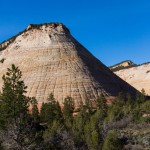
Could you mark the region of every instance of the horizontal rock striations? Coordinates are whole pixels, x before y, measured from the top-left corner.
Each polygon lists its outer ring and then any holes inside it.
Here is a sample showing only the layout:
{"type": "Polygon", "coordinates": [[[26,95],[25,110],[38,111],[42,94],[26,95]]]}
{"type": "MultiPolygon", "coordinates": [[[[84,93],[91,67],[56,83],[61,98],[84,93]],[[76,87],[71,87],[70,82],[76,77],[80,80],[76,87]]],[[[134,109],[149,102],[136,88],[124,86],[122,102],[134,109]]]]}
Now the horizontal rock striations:
{"type": "Polygon", "coordinates": [[[117,75],[130,84],[140,91],[143,89],[145,90],[146,94],[148,94],[150,97],[150,63],[146,63],[146,64],[139,65],[136,67],[131,68],[122,70],[115,72],[117,75]]]}
{"type": "Polygon", "coordinates": [[[3,47],[0,52],[0,61],[1,59],[0,68],[1,68],[0,75],[0,89],[3,85],[1,77],[12,64],[14,64],[20,68],[23,74],[23,78],[25,83],[28,87],[27,95],[36,97],[39,103],[44,102],[50,93],[53,93],[55,98],[62,104],[65,97],[70,96],[75,100],[76,105],[80,104],[82,100],[84,104],[86,99],[89,99],[95,101],[102,92],[106,97],[111,98],[117,96],[119,92],[123,91],[127,93],[128,92],[135,96],[136,90],[113,73],[102,63],[97,59],[85,48],[71,35],[69,30],[62,24],[51,23],[49,24],[33,25],[29,25],[25,30],[10,40],[5,42],[5,47],[2,46],[4,43],[0,45],[0,47],[3,47]]]}

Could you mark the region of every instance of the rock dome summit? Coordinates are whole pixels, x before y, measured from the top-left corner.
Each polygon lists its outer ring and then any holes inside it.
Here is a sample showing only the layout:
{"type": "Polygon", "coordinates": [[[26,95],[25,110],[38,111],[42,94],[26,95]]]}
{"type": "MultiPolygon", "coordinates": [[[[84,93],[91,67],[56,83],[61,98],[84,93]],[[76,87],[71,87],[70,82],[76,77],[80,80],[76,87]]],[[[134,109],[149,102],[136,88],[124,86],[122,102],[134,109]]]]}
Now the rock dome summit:
{"type": "Polygon", "coordinates": [[[49,94],[53,93],[55,98],[62,104],[64,99],[68,96],[71,96],[74,100],[77,106],[81,101],[85,102],[86,98],[93,101],[95,101],[102,92],[108,99],[117,96],[121,91],[135,95],[136,91],[135,89],[116,75],[108,68],[101,62],[96,58],[83,46],[73,37],[67,27],[60,23],[47,23],[45,24],[38,24],[40,25],[31,24],[22,32],[8,40],[0,44],[0,88],[2,88],[2,76],[11,65],[14,64],[19,67],[22,72],[25,83],[28,87],[27,91],[27,95],[31,97],[36,97],[39,103],[45,102],[49,94]]]}

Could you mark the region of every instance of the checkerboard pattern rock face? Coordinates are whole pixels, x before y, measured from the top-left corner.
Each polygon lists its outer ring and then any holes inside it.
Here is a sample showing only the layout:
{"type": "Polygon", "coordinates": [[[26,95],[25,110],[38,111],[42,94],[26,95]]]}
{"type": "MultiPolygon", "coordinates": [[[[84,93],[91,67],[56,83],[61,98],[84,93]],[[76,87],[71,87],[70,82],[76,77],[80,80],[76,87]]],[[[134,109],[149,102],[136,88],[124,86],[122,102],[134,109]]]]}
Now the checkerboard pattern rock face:
{"type": "Polygon", "coordinates": [[[146,63],[136,67],[125,69],[117,71],[114,73],[116,74],[121,78],[133,86],[140,91],[143,89],[145,90],[146,94],[150,96],[150,63],[146,63]]]}
{"type": "Polygon", "coordinates": [[[19,67],[23,74],[23,79],[28,87],[27,91],[27,95],[31,97],[35,96],[39,103],[45,102],[49,94],[53,93],[55,98],[62,104],[65,97],[70,96],[75,100],[75,104],[78,105],[81,101],[85,102],[86,98],[95,101],[102,92],[108,98],[114,97],[121,91],[129,92],[133,95],[135,94],[136,90],[128,84],[122,80],[114,74],[102,63],[97,59],[85,48],[71,35],[69,30],[62,24],[49,23],[51,24],[29,25],[24,31],[15,37],[5,42],[0,45],[0,60],[4,60],[0,62],[0,89],[3,83],[1,77],[12,64],[14,64],[19,67]]]}

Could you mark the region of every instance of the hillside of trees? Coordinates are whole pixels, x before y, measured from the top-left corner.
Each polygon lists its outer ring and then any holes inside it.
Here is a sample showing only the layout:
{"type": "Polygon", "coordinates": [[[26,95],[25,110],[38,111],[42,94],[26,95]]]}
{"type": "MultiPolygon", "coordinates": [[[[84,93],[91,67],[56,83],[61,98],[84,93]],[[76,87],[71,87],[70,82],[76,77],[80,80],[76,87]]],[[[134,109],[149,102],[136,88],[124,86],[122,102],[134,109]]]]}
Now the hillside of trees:
{"type": "Polygon", "coordinates": [[[143,89],[142,93],[137,93],[135,101],[129,94],[119,93],[119,95],[111,105],[107,105],[106,99],[103,94],[97,99],[96,108],[93,108],[91,101],[87,99],[85,105],[81,102],[79,111],[75,113],[75,107],[74,100],[70,97],[66,97],[64,100],[64,105],[62,109],[57,100],[50,92],[47,103],[43,103],[39,112],[38,107],[38,101],[33,97],[27,97],[26,92],[27,88],[24,82],[21,78],[22,74],[19,68],[12,64],[12,67],[8,69],[6,73],[3,77],[3,86],[0,95],[0,150],[137,150],[150,149],[150,100],[147,100],[143,89]]]}

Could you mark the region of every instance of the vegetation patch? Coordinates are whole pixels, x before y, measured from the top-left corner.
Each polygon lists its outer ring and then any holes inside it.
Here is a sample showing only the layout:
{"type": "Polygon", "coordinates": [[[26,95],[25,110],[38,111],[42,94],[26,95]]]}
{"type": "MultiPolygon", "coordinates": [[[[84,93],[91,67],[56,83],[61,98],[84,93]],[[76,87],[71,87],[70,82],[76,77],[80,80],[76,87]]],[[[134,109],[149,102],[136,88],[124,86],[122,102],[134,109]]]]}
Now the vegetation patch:
{"type": "Polygon", "coordinates": [[[143,117],[144,113],[150,114],[150,100],[146,100],[144,89],[141,93],[137,92],[136,99],[132,98],[130,94],[126,94],[121,92],[115,100],[112,105],[108,105],[105,97],[102,93],[96,102],[96,110],[92,103],[88,98],[84,105],[82,101],[80,103],[80,110],[74,117],[75,105],[74,100],[70,97],[66,97],[64,100],[63,108],[61,108],[58,102],[51,93],[47,99],[47,102],[42,104],[40,111],[38,109],[38,101],[33,97],[28,97],[25,95],[27,87],[25,86],[24,82],[21,78],[22,74],[18,67],[12,64],[12,67],[8,69],[6,73],[3,77],[3,86],[2,91],[0,94],[0,149],[3,150],[74,150],[127,150],[150,149],[150,117],[143,117]]]}
{"type": "Polygon", "coordinates": [[[2,58],[0,61],[0,63],[4,63],[5,59],[6,58],[2,58]]]}
{"type": "Polygon", "coordinates": [[[120,70],[127,69],[135,67],[137,67],[137,65],[135,64],[128,66],[119,66],[115,68],[109,68],[114,72],[116,72],[120,70]]]}

